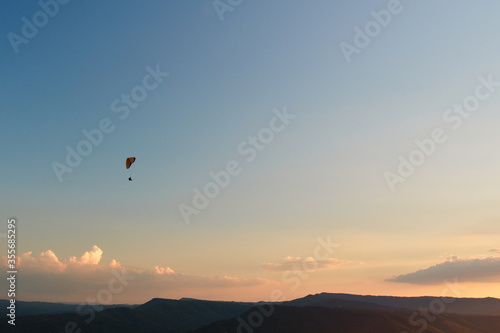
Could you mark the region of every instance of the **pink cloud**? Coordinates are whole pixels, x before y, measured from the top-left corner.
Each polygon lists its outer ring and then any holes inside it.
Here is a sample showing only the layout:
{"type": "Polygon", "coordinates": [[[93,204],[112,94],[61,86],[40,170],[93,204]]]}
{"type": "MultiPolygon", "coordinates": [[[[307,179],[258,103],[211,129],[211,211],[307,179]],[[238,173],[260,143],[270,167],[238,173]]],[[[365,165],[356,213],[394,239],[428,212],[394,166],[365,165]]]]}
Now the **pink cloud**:
{"type": "Polygon", "coordinates": [[[70,257],[70,262],[85,265],[98,265],[102,257],[103,252],[100,248],[95,245],[94,244],[92,251],[87,251],[78,259],[75,257],[70,257]]]}
{"type": "MultiPolygon", "coordinates": [[[[171,298],[175,296],[185,297],[191,295],[195,289],[198,295],[203,294],[218,295],[223,289],[232,288],[236,291],[270,284],[267,280],[258,278],[246,279],[226,275],[212,276],[205,276],[175,272],[170,266],[155,266],[149,269],[140,269],[124,265],[113,258],[108,265],[102,262],[103,251],[95,244],[92,249],[79,257],[59,258],[51,249],[36,255],[28,251],[17,258],[17,263],[22,273],[23,287],[19,292],[20,299],[26,300],[64,301],[77,302],[96,302],[98,295],[109,288],[121,291],[112,294],[113,298],[107,301],[115,303],[123,302],[134,303],[139,303],[155,297],[171,298]],[[125,281],[122,289],[119,281],[125,281]]],[[[0,265],[6,268],[7,258],[2,256],[0,265]]],[[[0,281],[0,289],[4,290],[6,279],[0,281]]]]}
{"type": "MultiPolygon", "coordinates": [[[[103,251],[98,246],[94,245],[92,251],[86,251],[80,258],[72,257],[60,260],[52,250],[45,251],[36,256],[30,251],[22,254],[21,256],[17,257],[17,266],[24,269],[45,272],[53,272],[53,273],[66,271],[69,268],[74,268],[80,266],[97,266],[101,260],[103,251]]],[[[3,261],[5,262],[7,258],[2,257],[3,261]]]]}
{"type": "Polygon", "coordinates": [[[332,269],[341,264],[350,263],[349,261],[339,260],[340,259],[329,258],[322,260],[318,260],[312,257],[308,257],[303,259],[300,257],[295,257],[287,256],[282,261],[274,263],[267,262],[261,264],[261,268],[265,270],[276,271],[288,271],[299,270],[312,271],[328,269],[332,269]]]}
{"type": "Polygon", "coordinates": [[[48,250],[48,251],[41,253],[38,260],[39,264],[41,264],[46,267],[51,269],[55,269],[57,271],[61,271],[65,269],[66,265],[60,262],[59,260],[52,250],[48,250]]]}
{"type": "Polygon", "coordinates": [[[165,274],[169,275],[171,274],[175,274],[175,272],[169,267],[165,267],[155,266],[154,270],[154,274],[161,275],[165,274]]]}

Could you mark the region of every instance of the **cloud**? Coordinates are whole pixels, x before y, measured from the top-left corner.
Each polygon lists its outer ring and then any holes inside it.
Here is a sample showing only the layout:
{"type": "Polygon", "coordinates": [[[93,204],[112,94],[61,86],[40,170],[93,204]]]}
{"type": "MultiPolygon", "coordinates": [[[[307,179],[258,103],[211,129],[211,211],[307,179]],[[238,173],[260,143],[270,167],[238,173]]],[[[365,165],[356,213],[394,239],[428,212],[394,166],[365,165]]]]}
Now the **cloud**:
{"type": "Polygon", "coordinates": [[[495,249],[490,249],[489,252],[500,253],[500,248],[493,248],[495,249]]]}
{"type": "Polygon", "coordinates": [[[110,267],[114,269],[118,269],[122,268],[121,264],[114,259],[113,258],[110,264],[110,267]]]}
{"type": "MultiPolygon", "coordinates": [[[[31,251],[23,254],[17,258],[17,266],[29,271],[32,270],[42,272],[63,272],[69,269],[75,269],[75,267],[88,266],[97,266],[101,260],[103,251],[98,246],[94,245],[92,250],[86,252],[78,259],[75,257],[71,257],[67,259],[60,260],[52,250],[45,251],[34,257],[31,251]]],[[[5,263],[5,256],[3,259],[5,263]]]]}
{"type": "Polygon", "coordinates": [[[308,257],[303,259],[300,257],[294,257],[288,256],[281,261],[276,263],[262,263],[261,266],[264,270],[275,271],[295,271],[299,270],[312,271],[328,269],[332,269],[341,264],[348,263],[350,261],[345,261],[332,258],[328,258],[323,260],[318,260],[312,257],[308,257]]]}
{"type": "Polygon", "coordinates": [[[463,259],[453,256],[449,260],[427,268],[419,270],[415,272],[397,276],[385,281],[425,285],[428,284],[439,284],[456,279],[461,282],[474,282],[481,281],[485,282],[492,281],[496,278],[500,277],[500,257],[473,258],[463,259]]]}
{"type": "MultiPolygon", "coordinates": [[[[32,252],[27,252],[16,258],[19,271],[18,278],[22,287],[22,300],[32,300],[80,302],[99,302],[99,295],[112,295],[111,299],[106,299],[106,304],[115,303],[140,303],[155,297],[173,298],[178,297],[188,297],[193,290],[197,290],[197,295],[221,295],[221,289],[232,288],[236,290],[261,286],[273,282],[259,278],[245,279],[226,275],[212,276],[206,276],[178,273],[168,266],[158,266],[148,269],[140,269],[123,265],[114,258],[108,263],[102,263],[103,251],[95,244],[92,249],[79,257],[73,256],[66,259],[60,259],[51,249],[34,256],[32,252]],[[113,293],[106,291],[111,289],[113,293]]],[[[0,269],[6,271],[7,263],[7,257],[3,256],[0,261],[0,269]]],[[[3,278],[0,282],[0,290],[5,290],[7,280],[3,278]]]]}
{"type": "Polygon", "coordinates": [[[155,266],[154,271],[155,274],[160,275],[166,274],[168,275],[172,274],[176,274],[175,273],[170,267],[165,267],[155,266]]]}
{"type": "Polygon", "coordinates": [[[81,259],[76,259],[76,257],[70,257],[70,262],[79,264],[88,265],[98,265],[102,257],[103,252],[100,248],[95,245],[94,244],[92,251],[88,251],[83,254],[80,258],[81,259]]]}

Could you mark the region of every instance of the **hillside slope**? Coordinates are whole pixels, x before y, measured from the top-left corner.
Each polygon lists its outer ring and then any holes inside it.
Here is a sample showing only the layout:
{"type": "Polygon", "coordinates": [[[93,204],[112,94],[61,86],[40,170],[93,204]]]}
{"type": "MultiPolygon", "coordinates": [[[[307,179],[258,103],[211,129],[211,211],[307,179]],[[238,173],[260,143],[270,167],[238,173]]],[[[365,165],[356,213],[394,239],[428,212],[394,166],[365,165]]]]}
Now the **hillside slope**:
{"type": "MultiPolygon", "coordinates": [[[[376,311],[341,309],[314,307],[303,307],[275,306],[273,314],[267,317],[261,315],[257,308],[253,308],[237,318],[213,323],[193,331],[193,333],[216,333],[227,332],[250,333],[348,333],[374,333],[389,332],[398,333],[402,332],[415,333],[423,328],[417,324],[413,326],[409,323],[410,312],[394,311],[376,311]]],[[[432,322],[428,322],[425,332],[432,333],[500,333],[500,316],[457,315],[445,314],[437,317],[432,322]]]]}

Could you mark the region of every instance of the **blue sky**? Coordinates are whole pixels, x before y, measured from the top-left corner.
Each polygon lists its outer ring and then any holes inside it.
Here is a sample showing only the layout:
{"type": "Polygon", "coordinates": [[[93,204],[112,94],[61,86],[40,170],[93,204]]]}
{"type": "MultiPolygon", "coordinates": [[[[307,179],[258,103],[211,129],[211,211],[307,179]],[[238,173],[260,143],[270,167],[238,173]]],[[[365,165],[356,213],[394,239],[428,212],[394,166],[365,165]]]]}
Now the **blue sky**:
{"type": "MultiPolygon", "coordinates": [[[[117,259],[121,264],[146,270],[157,265],[195,276],[234,276],[240,279],[279,281],[279,277],[262,270],[259,265],[289,257],[309,257],[319,236],[333,235],[343,250],[332,257],[352,263],[343,272],[322,271],[296,294],[325,291],[327,284],[336,291],[389,293],[395,283],[383,280],[422,269],[456,254],[465,259],[491,255],[498,246],[498,197],[498,114],[499,93],[493,93],[456,132],[443,121],[443,112],[473,93],[480,76],[500,79],[497,2],[487,1],[472,4],[464,1],[400,1],[401,12],[348,63],[339,46],[342,41],[353,45],[356,27],[362,28],[373,18],[370,12],[387,9],[389,1],[242,2],[220,20],[212,1],[181,2],[163,1],[84,2],[75,0],[60,6],[58,11],[16,54],[7,34],[22,35],[23,17],[30,19],[42,8],[38,3],[5,1],[0,12],[1,41],[0,122],[0,148],[4,160],[0,173],[0,208],[5,218],[12,216],[19,218],[19,253],[53,251],[60,261],[90,251],[95,244],[103,251],[102,263],[117,259]],[[415,147],[414,140],[424,140],[436,127],[443,127],[450,138],[393,193],[383,177],[386,171],[396,172],[399,155],[407,156],[415,147]],[[208,172],[222,170],[231,159],[240,162],[242,172],[187,226],[178,210],[181,203],[192,205],[193,191],[211,181],[208,172]],[[81,131],[95,129],[105,117],[115,126],[72,173],[66,173],[60,183],[51,165],[55,161],[64,163],[67,145],[74,149],[84,137],[81,131]],[[266,127],[279,109],[296,116],[252,162],[246,162],[236,147],[266,127]],[[123,121],[111,109],[112,102],[142,83],[148,67],[170,73],[123,121]],[[131,170],[134,181],[130,183],[123,163],[128,156],[138,157],[131,170]],[[478,237],[475,228],[486,223],[489,236],[478,237]],[[454,245],[463,237],[472,237],[461,246],[454,245]],[[356,290],[359,281],[372,287],[356,290]]],[[[231,297],[227,291],[210,292],[208,287],[202,292],[185,291],[181,297],[231,297]]],[[[240,299],[265,298],[267,288],[259,294],[241,289],[240,299]]],[[[470,287],[470,296],[483,295],[491,285],[479,283],[477,289],[470,287]]],[[[417,293],[411,284],[393,293],[417,293]]],[[[32,291],[25,298],[45,298],[32,291]]],[[[167,291],[158,297],[177,297],[167,291]]]]}

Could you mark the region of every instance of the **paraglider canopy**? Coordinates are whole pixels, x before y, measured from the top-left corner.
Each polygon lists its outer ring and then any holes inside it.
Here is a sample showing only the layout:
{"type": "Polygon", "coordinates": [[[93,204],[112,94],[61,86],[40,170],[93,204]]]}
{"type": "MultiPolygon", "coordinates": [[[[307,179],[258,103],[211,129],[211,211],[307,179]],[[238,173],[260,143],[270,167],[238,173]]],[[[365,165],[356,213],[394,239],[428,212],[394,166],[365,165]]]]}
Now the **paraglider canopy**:
{"type": "Polygon", "coordinates": [[[134,157],[128,157],[126,160],[126,169],[129,169],[131,165],[135,162],[136,158],[134,157]]]}

